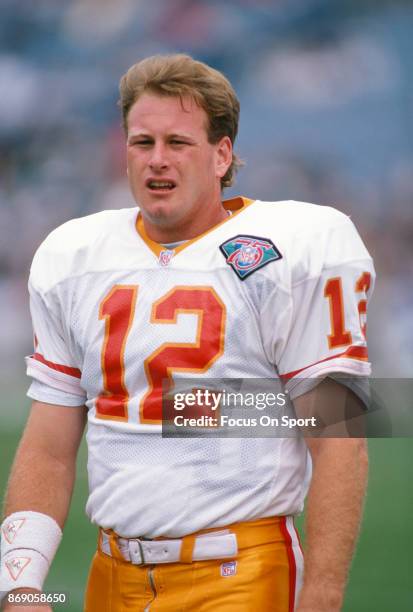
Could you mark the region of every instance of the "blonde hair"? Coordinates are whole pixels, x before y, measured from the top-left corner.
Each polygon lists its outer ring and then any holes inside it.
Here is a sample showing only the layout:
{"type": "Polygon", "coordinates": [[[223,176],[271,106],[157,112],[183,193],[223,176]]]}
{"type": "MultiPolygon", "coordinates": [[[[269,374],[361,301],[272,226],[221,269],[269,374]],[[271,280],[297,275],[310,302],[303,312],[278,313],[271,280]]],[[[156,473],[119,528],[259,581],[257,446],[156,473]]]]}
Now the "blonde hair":
{"type": "MultiPolygon", "coordinates": [[[[189,96],[206,112],[208,119],[207,133],[209,143],[216,144],[223,136],[228,136],[233,144],[237,136],[240,106],[234,90],[227,78],[220,72],[186,54],[172,54],[170,55],[158,55],[146,58],[130,67],[120,80],[120,97],[119,104],[121,108],[123,126],[126,133],[128,129],[127,121],[129,112],[132,106],[143,93],[148,92],[160,95],[181,97],[189,96]]],[[[234,176],[238,169],[243,163],[234,152],[232,162],[225,175],[221,179],[221,189],[231,186],[234,180],[234,176]]]]}

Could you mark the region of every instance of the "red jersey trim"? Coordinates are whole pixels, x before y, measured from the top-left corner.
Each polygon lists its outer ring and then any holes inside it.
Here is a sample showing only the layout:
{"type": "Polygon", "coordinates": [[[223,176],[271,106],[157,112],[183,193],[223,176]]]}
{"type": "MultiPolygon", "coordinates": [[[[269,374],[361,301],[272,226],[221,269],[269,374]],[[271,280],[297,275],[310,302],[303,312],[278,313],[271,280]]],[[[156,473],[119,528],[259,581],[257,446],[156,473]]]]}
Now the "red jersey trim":
{"type": "Polygon", "coordinates": [[[33,353],[32,358],[40,362],[54,370],[80,379],[81,377],[81,372],[79,369],[52,362],[45,359],[44,356],[38,353],[33,353]]]}
{"type": "Polygon", "coordinates": [[[289,380],[300,373],[316,365],[333,359],[342,358],[348,358],[363,361],[368,361],[368,351],[366,346],[360,346],[355,345],[351,346],[343,352],[326,358],[314,363],[297,370],[284,374],[280,374],[280,377],[284,382],[289,380]]]}

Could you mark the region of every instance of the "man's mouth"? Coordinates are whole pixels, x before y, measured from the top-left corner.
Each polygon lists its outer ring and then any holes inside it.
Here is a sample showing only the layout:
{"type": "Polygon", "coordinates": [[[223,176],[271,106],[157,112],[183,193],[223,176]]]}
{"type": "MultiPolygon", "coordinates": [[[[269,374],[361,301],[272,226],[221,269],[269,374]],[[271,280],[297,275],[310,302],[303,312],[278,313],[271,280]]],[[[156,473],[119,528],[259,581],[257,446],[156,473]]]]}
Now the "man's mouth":
{"type": "Polygon", "coordinates": [[[147,180],[146,184],[148,188],[154,191],[163,192],[168,192],[173,190],[176,186],[175,182],[171,181],[159,180],[147,180]]]}

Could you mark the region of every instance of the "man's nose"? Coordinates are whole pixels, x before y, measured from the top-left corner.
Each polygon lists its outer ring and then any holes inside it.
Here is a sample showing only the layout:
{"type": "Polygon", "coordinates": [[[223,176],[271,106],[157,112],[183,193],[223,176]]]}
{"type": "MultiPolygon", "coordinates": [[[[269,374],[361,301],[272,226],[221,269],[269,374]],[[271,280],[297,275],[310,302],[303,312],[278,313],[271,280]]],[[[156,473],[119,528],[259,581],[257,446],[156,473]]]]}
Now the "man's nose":
{"type": "Polygon", "coordinates": [[[166,147],[163,143],[159,142],[154,144],[151,153],[152,153],[149,160],[149,165],[151,169],[155,170],[159,170],[167,168],[169,164],[166,147]]]}

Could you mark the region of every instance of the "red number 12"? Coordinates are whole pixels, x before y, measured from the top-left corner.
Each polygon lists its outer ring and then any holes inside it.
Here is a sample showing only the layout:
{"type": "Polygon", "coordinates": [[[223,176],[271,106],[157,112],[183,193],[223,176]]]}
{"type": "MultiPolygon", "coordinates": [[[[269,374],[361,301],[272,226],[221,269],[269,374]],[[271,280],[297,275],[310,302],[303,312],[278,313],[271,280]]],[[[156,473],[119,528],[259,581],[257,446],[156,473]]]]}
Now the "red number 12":
{"type": "MultiPolygon", "coordinates": [[[[144,365],[149,387],[140,404],[140,419],[142,423],[158,424],[162,417],[162,392],[172,388],[172,373],[176,371],[203,373],[223,354],[226,311],[224,305],[212,287],[187,287],[183,286],[174,288],[156,302],[152,308],[151,322],[161,324],[176,324],[178,313],[194,313],[198,318],[196,340],[192,343],[164,343],[144,360],[144,365]],[[162,389],[163,380],[167,381],[166,389],[162,389]]],[[[101,356],[104,392],[97,398],[96,413],[99,418],[117,420],[127,420],[129,394],[124,380],[125,376],[124,354],[126,342],[133,320],[138,286],[116,285],[101,303],[99,318],[105,320],[105,338],[101,356]]]]}
{"type": "MultiPolygon", "coordinates": [[[[325,287],[324,294],[329,300],[330,310],[331,332],[327,337],[330,349],[350,345],[352,342],[352,336],[351,332],[345,329],[345,322],[343,296],[342,281],[341,277],[335,277],[327,280],[325,287]]],[[[371,283],[371,274],[368,272],[363,272],[356,282],[355,289],[355,293],[364,293],[369,290],[371,283]]],[[[366,323],[361,319],[365,317],[367,310],[367,303],[366,299],[361,299],[358,305],[358,309],[360,318],[360,323],[363,334],[366,335],[366,323]]]]}

